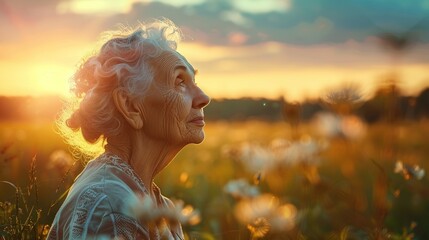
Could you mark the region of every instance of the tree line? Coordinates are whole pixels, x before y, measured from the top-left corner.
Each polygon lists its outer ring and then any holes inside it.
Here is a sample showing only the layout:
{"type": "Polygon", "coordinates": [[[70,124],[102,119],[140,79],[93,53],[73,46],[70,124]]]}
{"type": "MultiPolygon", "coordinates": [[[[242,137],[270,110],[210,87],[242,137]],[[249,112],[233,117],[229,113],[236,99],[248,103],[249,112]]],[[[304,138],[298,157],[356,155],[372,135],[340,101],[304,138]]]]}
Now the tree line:
{"type": "MultiPolygon", "coordinates": [[[[205,118],[209,121],[218,121],[222,120],[231,121],[255,120],[276,121],[286,121],[293,122],[310,120],[316,114],[323,111],[332,111],[339,114],[354,114],[359,116],[368,123],[372,123],[380,121],[412,120],[416,120],[429,117],[429,87],[425,88],[416,96],[404,96],[396,85],[392,84],[378,89],[371,99],[364,100],[354,96],[353,89],[341,89],[334,93],[329,97],[324,97],[317,99],[307,100],[301,103],[293,102],[289,102],[282,98],[275,99],[261,98],[212,99],[211,103],[205,108],[205,118]]],[[[46,96],[42,97],[0,97],[0,120],[5,121],[23,121],[54,120],[60,112],[63,105],[61,98],[54,96],[46,96]]]]}

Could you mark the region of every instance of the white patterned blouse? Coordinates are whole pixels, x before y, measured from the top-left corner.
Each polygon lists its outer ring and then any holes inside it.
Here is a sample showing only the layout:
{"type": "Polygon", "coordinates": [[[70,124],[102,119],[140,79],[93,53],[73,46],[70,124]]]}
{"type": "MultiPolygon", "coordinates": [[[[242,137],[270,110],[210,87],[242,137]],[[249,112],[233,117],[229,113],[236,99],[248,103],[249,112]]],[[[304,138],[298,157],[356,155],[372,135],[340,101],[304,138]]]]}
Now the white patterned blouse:
{"type": "MultiPolygon", "coordinates": [[[[53,222],[47,239],[166,239],[184,239],[181,225],[177,222],[173,223],[165,221],[156,225],[146,223],[139,218],[131,208],[140,200],[139,196],[147,196],[148,192],[142,181],[134,171],[131,166],[114,155],[104,153],[97,158],[89,162],[81,174],[77,177],[75,182],[71,188],[63,204],[57,213],[53,222]]],[[[159,188],[154,184],[154,190],[158,206],[163,207],[173,207],[172,202],[161,194],[159,188]]]]}

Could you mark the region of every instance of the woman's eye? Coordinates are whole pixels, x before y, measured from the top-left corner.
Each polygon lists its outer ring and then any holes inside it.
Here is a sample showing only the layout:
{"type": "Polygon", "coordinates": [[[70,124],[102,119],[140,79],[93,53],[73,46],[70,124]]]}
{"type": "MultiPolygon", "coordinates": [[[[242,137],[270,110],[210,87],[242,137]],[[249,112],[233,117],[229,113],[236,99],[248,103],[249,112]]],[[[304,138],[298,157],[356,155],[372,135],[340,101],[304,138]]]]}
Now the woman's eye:
{"type": "Polygon", "coordinates": [[[178,85],[181,86],[185,86],[185,80],[181,78],[178,78],[178,85]]]}

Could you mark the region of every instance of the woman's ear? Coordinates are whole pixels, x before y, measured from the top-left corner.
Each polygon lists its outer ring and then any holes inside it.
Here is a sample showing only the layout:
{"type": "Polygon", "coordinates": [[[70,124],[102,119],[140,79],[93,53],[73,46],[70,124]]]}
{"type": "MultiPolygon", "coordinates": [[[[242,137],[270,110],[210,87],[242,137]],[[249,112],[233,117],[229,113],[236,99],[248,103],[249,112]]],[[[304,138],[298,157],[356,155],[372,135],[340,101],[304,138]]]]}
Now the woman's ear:
{"type": "Polygon", "coordinates": [[[114,102],[115,105],[118,110],[131,127],[135,129],[141,129],[143,126],[143,120],[140,111],[140,109],[134,104],[133,99],[131,99],[127,91],[121,88],[118,88],[113,91],[112,95],[114,102]]]}

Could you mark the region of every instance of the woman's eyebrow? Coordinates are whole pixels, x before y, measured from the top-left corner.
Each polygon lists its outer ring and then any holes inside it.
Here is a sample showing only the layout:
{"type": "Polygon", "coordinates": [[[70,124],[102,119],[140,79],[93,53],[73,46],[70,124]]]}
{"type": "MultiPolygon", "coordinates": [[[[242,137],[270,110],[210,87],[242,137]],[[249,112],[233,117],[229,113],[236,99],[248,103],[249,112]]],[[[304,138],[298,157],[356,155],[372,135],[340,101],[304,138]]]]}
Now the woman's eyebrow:
{"type": "MultiPolygon", "coordinates": [[[[188,67],[184,65],[179,65],[175,67],[177,68],[175,69],[181,69],[185,71],[189,70],[188,69],[188,67]]],[[[194,76],[197,75],[198,71],[198,69],[194,69],[191,65],[190,68],[191,72],[193,72],[194,76]]]]}

